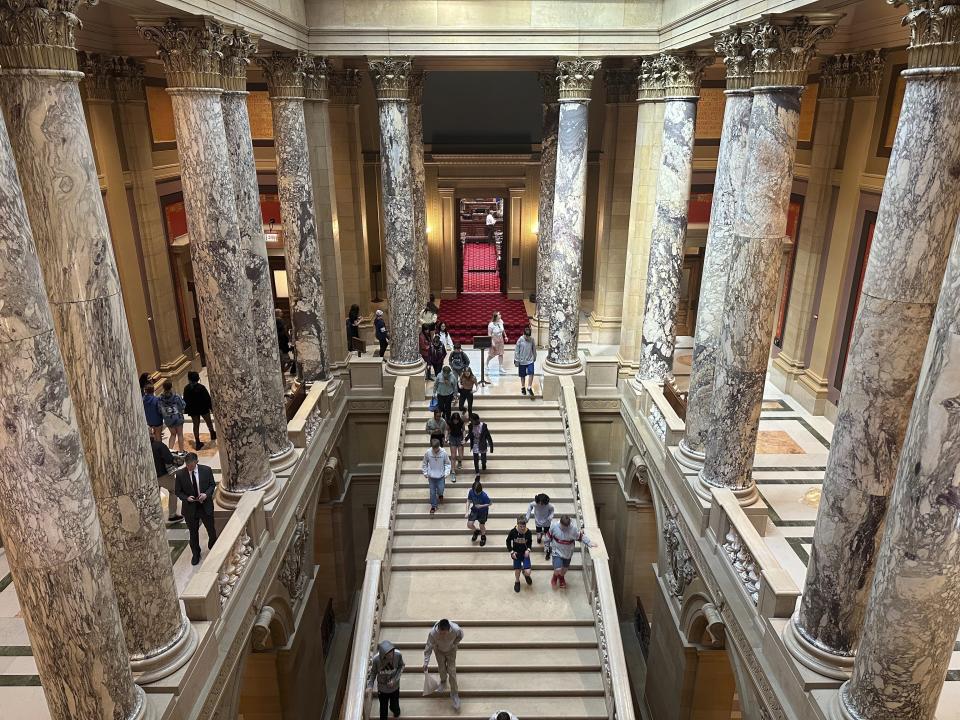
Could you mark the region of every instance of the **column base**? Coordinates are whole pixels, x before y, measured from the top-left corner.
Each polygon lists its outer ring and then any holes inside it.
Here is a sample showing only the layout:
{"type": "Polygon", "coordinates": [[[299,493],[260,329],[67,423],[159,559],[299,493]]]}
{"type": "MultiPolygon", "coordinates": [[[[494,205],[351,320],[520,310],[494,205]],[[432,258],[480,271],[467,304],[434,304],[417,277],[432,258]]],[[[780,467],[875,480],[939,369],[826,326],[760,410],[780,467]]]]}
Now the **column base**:
{"type": "Polygon", "coordinates": [[[296,455],[294,451],[294,444],[288,440],[285,448],[269,455],[269,463],[271,470],[275,472],[286,469],[293,465],[296,459],[296,455]]]}
{"type": "Polygon", "coordinates": [[[695,450],[689,447],[686,436],[681,439],[678,448],[678,452],[675,457],[680,465],[685,468],[698,471],[703,470],[705,458],[705,453],[700,451],[695,450]]]}
{"type": "Polygon", "coordinates": [[[139,685],[135,685],[135,690],[137,697],[137,705],[126,720],[156,720],[157,714],[150,702],[148,700],[145,692],[139,685]]]}
{"type": "Polygon", "coordinates": [[[388,374],[400,376],[412,376],[424,373],[426,369],[426,364],[421,358],[415,364],[404,364],[396,363],[391,356],[386,361],[384,370],[388,374]]]}
{"type": "Polygon", "coordinates": [[[745,507],[755,504],[759,498],[759,494],[755,483],[751,483],[750,487],[746,488],[732,488],[713,484],[705,479],[703,469],[701,469],[698,475],[695,489],[697,496],[708,503],[712,501],[712,495],[711,491],[713,488],[730,490],[737,499],[740,506],[745,507]]]}
{"type": "Polygon", "coordinates": [[[245,493],[251,491],[260,490],[264,491],[265,495],[263,500],[264,504],[271,502],[279,495],[280,487],[272,470],[271,470],[268,477],[262,484],[255,486],[246,488],[240,491],[235,491],[220,487],[216,494],[215,504],[220,507],[227,510],[234,510],[245,493]]]}
{"type": "Polygon", "coordinates": [[[573,375],[582,371],[583,367],[579,357],[568,363],[556,363],[548,359],[544,362],[543,369],[545,374],[560,375],[573,375]]]}
{"type": "Polygon", "coordinates": [[[830,720],[868,720],[848,707],[844,699],[849,681],[841,686],[831,702],[829,714],[830,720]]]}
{"type": "Polygon", "coordinates": [[[131,658],[130,665],[137,686],[151,683],[166,677],[177,671],[191,659],[198,645],[197,633],[188,619],[184,617],[180,632],[173,642],[152,656],[141,658],[131,658]]]}
{"type": "Polygon", "coordinates": [[[804,636],[796,625],[796,613],[784,628],[782,635],[783,642],[792,657],[807,668],[819,674],[832,679],[841,680],[849,679],[853,668],[854,656],[839,655],[825,650],[817,646],[804,636]]]}

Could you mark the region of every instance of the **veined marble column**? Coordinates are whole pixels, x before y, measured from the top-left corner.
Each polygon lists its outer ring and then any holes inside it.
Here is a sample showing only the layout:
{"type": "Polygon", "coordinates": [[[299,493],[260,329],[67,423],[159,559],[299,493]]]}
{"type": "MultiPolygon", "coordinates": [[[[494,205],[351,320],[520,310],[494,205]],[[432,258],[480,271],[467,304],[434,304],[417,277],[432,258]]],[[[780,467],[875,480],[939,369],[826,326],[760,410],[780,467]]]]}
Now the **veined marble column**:
{"type": "Polygon", "coordinates": [[[411,72],[408,76],[408,126],[410,161],[410,179],[413,198],[413,225],[416,272],[416,282],[418,298],[418,310],[422,308],[427,302],[430,291],[429,250],[426,229],[425,174],[424,163],[422,104],[423,85],[425,72],[411,72]]]}
{"type": "MultiPolygon", "coordinates": [[[[557,141],[560,108],[556,73],[540,72],[538,76],[544,95],[542,111],[543,118],[540,161],[536,288],[537,315],[541,325],[550,325],[545,309],[549,306],[548,294],[552,288],[551,273],[551,266],[553,222],[553,208],[555,189],[557,141]]],[[[546,340],[542,339],[537,344],[545,344],[546,340]]]]}
{"type": "Polygon", "coordinates": [[[277,160],[277,181],[280,200],[287,274],[296,347],[297,360],[301,367],[304,381],[310,383],[327,378],[329,358],[326,335],[326,313],[321,255],[317,232],[313,188],[306,134],[304,107],[305,90],[304,79],[308,59],[305,53],[288,54],[275,52],[269,56],[256,58],[267,80],[272,110],[275,149],[277,160]]]}
{"type": "Polygon", "coordinates": [[[171,674],[188,660],[196,647],[196,634],[181,610],[174,581],[154,465],[146,430],[135,365],[94,158],[80,101],[74,38],[78,0],[51,5],[40,0],[25,2],[2,1],[0,9],[0,96],[30,218],[58,339],[66,363],[67,379],[77,419],[132,668],[143,683],[171,674]]]}
{"type": "Polygon", "coordinates": [[[960,210],[960,56],[960,25],[951,19],[960,6],[931,7],[925,0],[910,3],[911,41],[905,91],[854,326],[835,428],[825,475],[803,596],[785,639],[798,660],[827,676],[842,677],[848,673],[861,631],[869,587],[910,410],[921,371],[919,349],[927,342],[954,227],[960,210]],[[943,36],[930,34],[942,22],[949,31],[943,36]]]}
{"type": "Polygon", "coordinates": [[[222,483],[216,498],[221,507],[235,507],[243,492],[260,489],[272,500],[280,490],[269,466],[265,438],[260,377],[251,318],[251,291],[245,276],[247,253],[242,243],[221,99],[222,83],[219,58],[226,39],[222,26],[206,17],[184,23],[171,19],[161,26],[141,26],[140,33],[158,47],[158,53],[165,66],[174,119],[187,219],[190,232],[190,247],[214,411],[217,417],[222,483]]]}
{"type": "MultiPolygon", "coordinates": [[[[0,413],[6,420],[0,427],[0,526],[4,528],[5,548],[51,719],[93,718],[112,718],[143,718],[147,707],[144,692],[133,683],[113,585],[63,361],[61,357],[5,123],[0,116],[0,221],[4,230],[0,237],[0,302],[0,413]],[[93,657],[98,665],[96,673],[89,670],[93,657]]],[[[6,6],[0,12],[1,22],[9,22],[6,6]]]]}
{"type": "Polygon", "coordinates": [[[664,111],[661,148],[661,159],[648,263],[640,358],[636,381],[650,380],[661,383],[672,370],[676,316],[680,298],[680,288],[692,172],[692,162],[697,105],[703,71],[712,59],[690,52],[683,54],[664,53],[658,56],[655,62],[663,83],[664,95],[664,111]]]}
{"type": "Polygon", "coordinates": [[[706,440],[704,466],[699,475],[702,493],[708,493],[711,486],[731,489],[743,504],[752,504],[757,498],[752,472],[767,364],[770,351],[774,309],[793,173],[801,95],[818,40],[832,36],[833,26],[824,19],[815,24],[803,15],[759,20],[743,31],[743,40],[754,47],[754,83],[745,164],[747,169],[738,198],[724,313],[714,380],[711,429],[706,440]]]}
{"type": "Polygon", "coordinates": [[[716,358],[725,317],[724,304],[731,259],[737,198],[744,182],[749,124],[753,97],[749,89],[753,81],[752,72],[751,47],[743,43],[741,29],[734,27],[718,35],[715,41],[715,51],[723,56],[726,67],[726,100],[716,169],[708,234],[702,272],[692,366],[687,401],[684,436],[679,445],[678,462],[697,471],[703,467],[705,445],[711,424],[712,400],[716,358]]]}
{"type": "Polygon", "coordinates": [[[600,66],[600,60],[589,58],[570,58],[560,60],[557,65],[560,107],[558,125],[558,133],[550,263],[550,289],[548,293],[547,319],[549,323],[548,352],[545,368],[554,374],[573,374],[582,368],[577,352],[580,314],[580,296],[582,277],[582,252],[585,218],[587,166],[588,105],[594,76],[600,66]]]}
{"type": "Polygon", "coordinates": [[[419,354],[418,338],[419,328],[419,307],[416,284],[416,241],[413,225],[413,203],[410,164],[407,91],[411,62],[409,57],[370,58],[369,65],[378,98],[381,148],[382,198],[383,203],[389,331],[391,343],[391,355],[387,363],[388,371],[397,374],[414,374],[422,371],[424,364],[419,354]]]}
{"type": "Polygon", "coordinates": [[[940,295],[897,470],[887,526],[879,551],[864,623],[864,630],[850,680],[839,691],[842,716],[849,720],[879,720],[891,717],[906,720],[928,720],[933,719],[960,628],[960,498],[956,478],[960,455],[960,223],[957,232],[940,295]]]}
{"type": "Polygon", "coordinates": [[[257,39],[244,31],[235,28],[226,38],[221,65],[223,91],[220,98],[240,234],[241,261],[250,296],[249,312],[256,353],[255,370],[259,380],[261,413],[266,447],[272,468],[284,468],[294,459],[293,446],[288,436],[284,394],[285,389],[280,362],[270,270],[261,214],[259,190],[247,104],[246,69],[257,48],[257,39]]]}

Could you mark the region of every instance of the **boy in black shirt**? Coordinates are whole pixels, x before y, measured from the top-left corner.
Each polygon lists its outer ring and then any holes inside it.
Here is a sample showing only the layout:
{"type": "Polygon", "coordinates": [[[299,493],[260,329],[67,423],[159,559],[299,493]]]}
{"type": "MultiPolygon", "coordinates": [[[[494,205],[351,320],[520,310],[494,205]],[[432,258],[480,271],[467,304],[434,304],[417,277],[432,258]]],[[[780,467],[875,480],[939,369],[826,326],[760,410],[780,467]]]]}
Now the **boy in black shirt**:
{"type": "Polygon", "coordinates": [[[525,515],[520,515],[517,519],[517,525],[509,533],[506,540],[506,546],[511,555],[515,576],[514,591],[520,593],[520,575],[522,570],[527,584],[532,586],[530,551],[532,543],[532,534],[527,528],[527,519],[525,515]]]}

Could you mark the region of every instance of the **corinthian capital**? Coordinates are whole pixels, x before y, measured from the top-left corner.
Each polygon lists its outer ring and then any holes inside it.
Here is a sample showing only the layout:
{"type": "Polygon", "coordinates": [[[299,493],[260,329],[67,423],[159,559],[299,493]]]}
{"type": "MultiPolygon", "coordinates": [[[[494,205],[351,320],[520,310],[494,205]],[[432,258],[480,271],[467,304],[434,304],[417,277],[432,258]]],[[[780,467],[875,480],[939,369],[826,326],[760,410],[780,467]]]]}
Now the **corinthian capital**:
{"type": "Polygon", "coordinates": [[[558,103],[559,99],[559,88],[556,70],[549,72],[538,72],[538,81],[543,91],[543,102],[548,105],[558,103]]]}
{"type": "Polygon", "coordinates": [[[331,99],[341,104],[356,104],[358,101],[358,93],[362,78],[359,70],[350,68],[339,71],[328,72],[328,86],[331,99]]]}
{"type": "Polygon", "coordinates": [[[663,99],[663,86],[660,73],[657,66],[655,56],[641,59],[639,70],[638,81],[638,101],[653,101],[663,99]]]}
{"type": "Polygon", "coordinates": [[[82,88],[84,94],[88,100],[113,101],[113,78],[119,58],[102,55],[97,53],[77,52],[78,69],[84,73],[82,88]]]}
{"type": "Polygon", "coordinates": [[[806,84],[808,67],[816,52],[817,42],[832,37],[837,16],[790,16],[763,18],[743,30],[743,39],[754,47],[754,86],[802,86],[806,84]]]}
{"type": "Polygon", "coordinates": [[[262,68],[267,82],[270,98],[305,98],[305,89],[304,85],[306,73],[311,62],[305,52],[285,53],[275,51],[267,56],[258,56],[255,61],[262,68]]]}
{"type": "Polygon", "coordinates": [[[227,91],[242,92],[246,91],[246,80],[247,68],[257,50],[259,38],[240,28],[235,28],[225,36],[222,51],[221,69],[223,90],[227,91]]]}
{"type": "Polygon", "coordinates": [[[408,80],[412,67],[412,58],[408,56],[396,56],[392,57],[369,58],[368,63],[378,100],[387,100],[408,99],[408,80]]]}
{"type": "Polygon", "coordinates": [[[825,59],[822,64],[819,93],[820,98],[834,98],[860,96],[874,96],[878,94],[884,67],[884,54],[882,50],[870,50],[851,54],[837,54],[825,59]]]}
{"type": "Polygon", "coordinates": [[[77,58],[75,50],[75,34],[81,23],[75,12],[81,4],[94,5],[98,0],[0,0],[0,67],[9,68],[77,70],[77,58]]]}
{"type": "Polygon", "coordinates": [[[908,59],[910,68],[923,67],[960,67],[960,4],[955,0],[886,0],[895,7],[906,6],[910,9],[901,23],[910,28],[911,40],[908,50],[908,59]]]}
{"type": "Polygon", "coordinates": [[[704,69],[712,63],[712,57],[699,55],[693,51],[685,53],[663,53],[654,59],[654,65],[659,75],[664,98],[693,97],[698,97],[704,69]]]}
{"type": "Polygon", "coordinates": [[[572,101],[589,102],[593,80],[602,63],[599,58],[589,58],[577,57],[558,60],[557,66],[557,77],[559,88],[559,97],[561,101],[572,101]]]}
{"type": "Polygon", "coordinates": [[[114,68],[115,75],[114,84],[117,101],[121,103],[132,102],[145,102],[144,80],[144,66],[131,57],[119,57],[114,68]]]}
{"type": "Polygon", "coordinates": [[[169,88],[221,88],[220,66],[222,51],[226,38],[222,25],[210,17],[201,17],[187,21],[182,21],[171,18],[161,25],[139,24],[139,32],[144,38],[157,46],[157,54],[164,63],[169,88]]]}
{"type": "Polygon", "coordinates": [[[411,103],[422,104],[423,86],[425,73],[421,71],[412,71],[408,76],[408,98],[411,103]]]}
{"type": "Polygon", "coordinates": [[[313,56],[307,64],[305,72],[305,95],[307,100],[324,101],[329,100],[329,77],[331,69],[325,57],[317,56],[313,56]]]}
{"type": "Polygon", "coordinates": [[[883,76],[885,64],[885,52],[881,49],[875,49],[860,52],[853,55],[853,80],[850,90],[851,96],[874,96],[878,95],[883,76]]]}
{"type": "Polygon", "coordinates": [[[717,53],[722,56],[726,69],[726,89],[731,90],[749,89],[753,83],[753,70],[752,47],[745,42],[742,28],[733,26],[715,36],[714,46],[717,53]]]}

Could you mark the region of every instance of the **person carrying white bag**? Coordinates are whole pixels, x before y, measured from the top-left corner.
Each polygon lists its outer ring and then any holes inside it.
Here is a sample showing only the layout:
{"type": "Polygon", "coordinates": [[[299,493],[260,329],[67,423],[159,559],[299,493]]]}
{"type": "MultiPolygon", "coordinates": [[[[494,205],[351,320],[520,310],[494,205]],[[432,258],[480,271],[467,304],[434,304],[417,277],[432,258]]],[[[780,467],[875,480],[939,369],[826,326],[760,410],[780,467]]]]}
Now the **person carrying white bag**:
{"type": "Polygon", "coordinates": [[[446,619],[441,619],[429,632],[425,646],[423,667],[425,675],[424,695],[431,694],[443,688],[449,678],[452,705],[455,710],[459,710],[461,704],[458,688],[456,669],[456,656],[458,647],[464,636],[463,630],[455,623],[446,619]],[[435,684],[429,676],[429,662],[432,654],[436,655],[439,673],[439,683],[435,684]]]}

